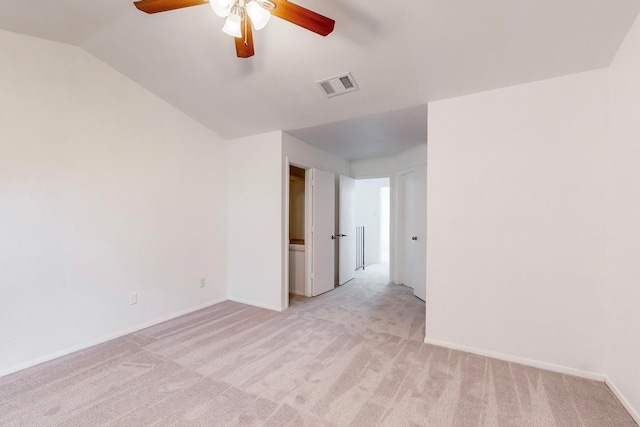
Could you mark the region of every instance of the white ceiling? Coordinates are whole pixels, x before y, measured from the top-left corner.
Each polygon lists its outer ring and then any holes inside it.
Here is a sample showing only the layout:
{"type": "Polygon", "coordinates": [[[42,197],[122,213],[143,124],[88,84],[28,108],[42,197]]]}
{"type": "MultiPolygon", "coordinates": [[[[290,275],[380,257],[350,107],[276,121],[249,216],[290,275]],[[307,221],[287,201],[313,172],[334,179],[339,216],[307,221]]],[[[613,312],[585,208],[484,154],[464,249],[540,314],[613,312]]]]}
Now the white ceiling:
{"type": "Polygon", "coordinates": [[[404,151],[427,141],[427,106],[424,104],[416,107],[377,114],[294,130],[287,130],[288,133],[321,149],[347,159],[353,160],[391,156],[404,151]]]}
{"type": "Polygon", "coordinates": [[[233,40],[219,30],[224,22],[206,5],[151,15],[138,11],[129,0],[0,2],[0,28],[80,46],[227,139],[277,130],[293,130],[293,134],[316,140],[316,135],[339,135],[340,141],[323,141],[326,150],[342,149],[352,159],[376,153],[370,145],[382,145],[372,132],[373,121],[378,132],[391,132],[396,140],[388,142],[387,153],[404,143],[403,133],[392,129],[398,121],[401,130],[426,127],[426,115],[411,126],[394,114],[365,117],[425,104],[430,101],[603,67],[608,65],[640,9],[640,0],[422,0],[404,3],[376,0],[293,0],[300,5],[337,20],[334,32],[325,38],[274,17],[264,30],[254,33],[256,55],[248,59],[236,58],[233,40]],[[351,71],[361,88],[358,92],[327,99],[314,81],[351,71]],[[389,118],[388,126],[378,123],[389,118]]]}

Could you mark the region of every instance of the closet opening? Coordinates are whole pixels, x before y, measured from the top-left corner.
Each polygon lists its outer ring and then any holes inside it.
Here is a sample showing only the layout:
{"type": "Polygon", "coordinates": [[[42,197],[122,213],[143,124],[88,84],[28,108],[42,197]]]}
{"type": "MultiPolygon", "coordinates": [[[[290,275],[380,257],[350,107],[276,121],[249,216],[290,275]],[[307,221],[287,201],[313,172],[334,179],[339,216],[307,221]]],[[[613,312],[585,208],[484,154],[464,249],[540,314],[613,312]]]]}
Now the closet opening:
{"type": "Polygon", "coordinates": [[[290,164],[289,171],[289,294],[305,296],[306,276],[305,236],[306,214],[306,170],[290,164]]]}

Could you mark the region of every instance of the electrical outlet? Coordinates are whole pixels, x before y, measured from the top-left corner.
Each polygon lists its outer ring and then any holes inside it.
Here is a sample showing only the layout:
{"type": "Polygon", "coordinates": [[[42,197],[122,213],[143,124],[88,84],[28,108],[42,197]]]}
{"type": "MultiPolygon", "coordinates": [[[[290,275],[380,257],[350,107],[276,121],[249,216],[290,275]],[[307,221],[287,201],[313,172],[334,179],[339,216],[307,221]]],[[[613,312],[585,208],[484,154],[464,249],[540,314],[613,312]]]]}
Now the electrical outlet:
{"type": "Polygon", "coordinates": [[[129,303],[130,305],[134,305],[137,304],[138,300],[138,294],[136,293],[131,293],[129,299],[129,303]]]}
{"type": "Polygon", "coordinates": [[[203,288],[206,286],[206,279],[204,278],[203,277],[200,281],[200,287],[203,288]]]}

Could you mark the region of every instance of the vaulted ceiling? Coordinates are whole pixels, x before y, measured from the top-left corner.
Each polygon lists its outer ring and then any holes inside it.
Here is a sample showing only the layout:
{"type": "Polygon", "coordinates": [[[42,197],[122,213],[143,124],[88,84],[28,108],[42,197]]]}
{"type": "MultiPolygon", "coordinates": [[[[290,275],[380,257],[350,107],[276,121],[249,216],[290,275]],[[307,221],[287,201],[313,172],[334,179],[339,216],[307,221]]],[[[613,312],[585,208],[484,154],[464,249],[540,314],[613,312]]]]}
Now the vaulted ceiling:
{"type": "MultiPolygon", "coordinates": [[[[351,122],[365,130],[362,122],[378,123],[388,119],[389,128],[411,129],[393,110],[420,108],[431,101],[608,66],[640,8],[640,0],[425,0],[406,2],[371,0],[293,0],[298,4],[336,20],[335,31],[325,38],[274,17],[262,31],[254,32],[255,56],[247,59],[236,58],[233,39],[220,31],[224,21],[205,4],[150,16],[137,10],[129,0],[88,1],[82,0],[0,2],[0,28],[75,45],[76,44],[227,139],[277,130],[289,130],[303,134],[299,129],[313,127],[321,145],[323,131],[330,133],[351,122]],[[350,70],[361,90],[327,99],[315,82],[350,70]]],[[[369,134],[345,131],[350,149],[366,143],[369,134]]]]}

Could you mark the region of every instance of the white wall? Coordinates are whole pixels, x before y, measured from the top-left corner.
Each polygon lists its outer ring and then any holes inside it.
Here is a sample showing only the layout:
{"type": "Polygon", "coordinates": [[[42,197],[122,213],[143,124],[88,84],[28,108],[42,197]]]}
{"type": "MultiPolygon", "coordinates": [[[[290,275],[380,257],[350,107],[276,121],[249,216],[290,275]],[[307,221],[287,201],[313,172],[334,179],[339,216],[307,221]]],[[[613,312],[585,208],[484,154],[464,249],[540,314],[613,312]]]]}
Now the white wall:
{"type": "Polygon", "coordinates": [[[352,177],[359,179],[368,178],[372,178],[397,175],[397,173],[416,167],[427,164],[427,145],[425,140],[425,144],[421,144],[392,157],[377,158],[361,160],[355,160],[350,163],[352,177]]]}
{"type": "Polygon", "coordinates": [[[337,175],[341,175],[350,176],[350,165],[348,160],[335,156],[310,145],[284,132],[283,131],[282,136],[283,151],[282,152],[284,157],[288,157],[290,162],[299,165],[316,168],[331,172],[337,175]]]}
{"type": "Polygon", "coordinates": [[[282,207],[287,194],[282,190],[283,179],[288,180],[288,174],[283,176],[282,147],[282,133],[278,131],[229,141],[228,146],[228,292],[229,299],[275,310],[281,310],[285,307],[281,300],[281,289],[284,278],[282,266],[285,247],[288,254],[288,246],[283,238],[283,218],[289,215],[282,207]]]}
{"type": "Polygon", "coordinates": [[[593,373],[604,373],[603,350],[605,211],[604,196],[606,121],[606,70],[598,70],[570,76],[507,88],[433,103],[429,105],[429,134],[427,182],[427,340],[502,355],[593,373]]]}
{"type": "Polygon", "coordinates": [[[639,256],[640,250],[640,41],[640,19],[637,19],[609,69],[608,83],[610,88],[609,109],[609,134],[608,155],[607,266],[606,270],[607,300],[607,314],[605,326],[605,342],[606,372],[613,383],[624,396],[635,414],[636,420],[640,422],[640,265],[639,256]]]}
{"type": "Polygon", "coordinates": [[[381,245],[383,236],[381,236],[381,217],[383,216],[381,210],[381,188],[390,186],[390,178],[376,178],[374,179],[360,179],[355,181],[356,210],[355,208],[356,226],[365,226],[365,265],[375,264],[381,262],[381,245]]]}
{"type": "Polygon", "coordinates": [[[77,47],[0,31],[0,91],[2,98],[0,105],[0,334],[0,374],[9,372],[223,298],[226,293],[226,172],[224,140],[77,47]],[[138,292],[138,305],[129,306],[129,294],[138,292]],[[200,279],[207,278],[207,287],[200,289],[200,279]]]}

